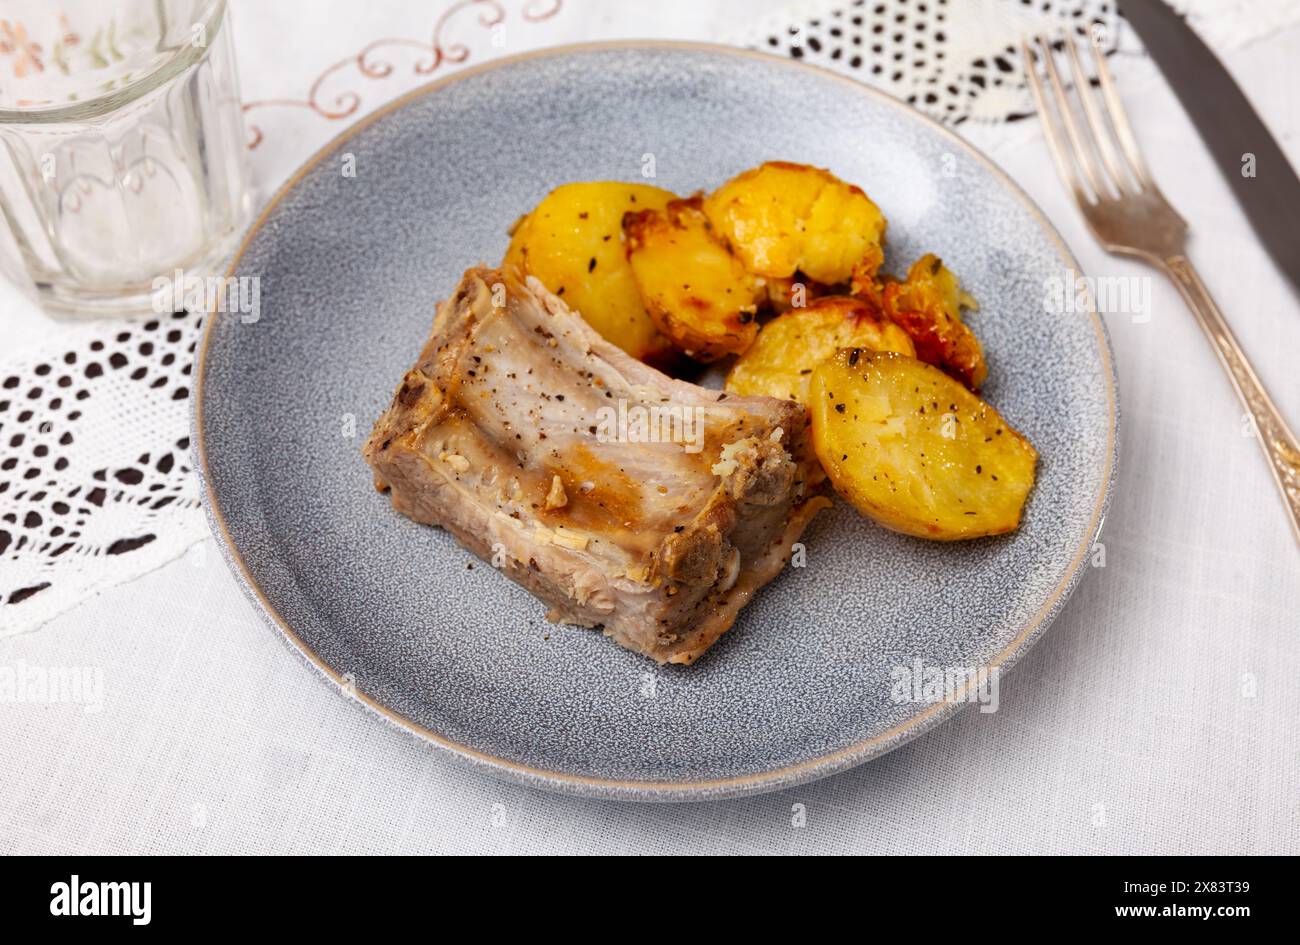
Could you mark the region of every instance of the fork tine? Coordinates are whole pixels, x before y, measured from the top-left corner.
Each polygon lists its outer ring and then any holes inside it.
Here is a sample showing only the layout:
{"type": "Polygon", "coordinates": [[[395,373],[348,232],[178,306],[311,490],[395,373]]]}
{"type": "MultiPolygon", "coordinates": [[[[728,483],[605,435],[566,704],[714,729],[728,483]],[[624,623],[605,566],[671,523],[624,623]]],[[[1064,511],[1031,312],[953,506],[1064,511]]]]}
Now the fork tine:
{"type": "Polygon", "coordinates": [[[1099,197],[1106,193],[1100,182],[1098,169],[1078,127],[1056,65],[1050,44],[1045,36],[1039,35],[1037,39],[1046,63],[1048,78],[1067,137],[1072,147],[1074,158],[1093,193],[1099,197]]]}
{"type": "Polygon", "coordinates": [[[1089,202],[1088,197],[1083,188],[1056,125],[1052,110],[1047,103],[1045,91],[1035,66],[1035,55],[1026,39],[1022,37],[1021,42],[1022,59],[1028,85],[1041,121],[1048,148],[1061,180],[1081,206],[1089,202]]]}
{"type": "Polygon", "coordinates": [[[1108,182],[1112,187],[1114,197],[1122,196],[1126,179],[1113,139],[1100,110],[1077,48],[1077,43],[1067,37],[1068,56],[1070,60],[1073,82],[1082,105],[1085,117],[1092,134],[1092,139],[1102,162],[1109,174],[1108,182]]]}
{"type": "Polygon", "coordinates": [[[1135,136],[1127,119],[1127,115],[1115,85],[1096,36],[1093,35],[1090,43],[1103,96],[1107,105],[1109,118],[1134,177],[1140,186],[1149,188],[1154,186],[1135,136]]]}

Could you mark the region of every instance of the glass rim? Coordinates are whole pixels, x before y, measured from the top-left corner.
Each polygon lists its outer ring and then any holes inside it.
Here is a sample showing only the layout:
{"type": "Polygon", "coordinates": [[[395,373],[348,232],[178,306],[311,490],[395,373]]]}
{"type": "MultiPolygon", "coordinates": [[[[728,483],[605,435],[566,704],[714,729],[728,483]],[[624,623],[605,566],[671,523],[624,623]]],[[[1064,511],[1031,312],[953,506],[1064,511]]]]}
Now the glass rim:
{"type": "Polygon", "coordinates": [[[119,89],[77,102],[26,108],[0,107],[0,124],[53,124],[89,121],[103,116],[132,103],[165,84],[203,59],[210,51],[225,25],[227,0],[215,0],[206,18],[197,22],[211,30],[207,43],[200,47],[187,42],[146,75],[119,89]]]}

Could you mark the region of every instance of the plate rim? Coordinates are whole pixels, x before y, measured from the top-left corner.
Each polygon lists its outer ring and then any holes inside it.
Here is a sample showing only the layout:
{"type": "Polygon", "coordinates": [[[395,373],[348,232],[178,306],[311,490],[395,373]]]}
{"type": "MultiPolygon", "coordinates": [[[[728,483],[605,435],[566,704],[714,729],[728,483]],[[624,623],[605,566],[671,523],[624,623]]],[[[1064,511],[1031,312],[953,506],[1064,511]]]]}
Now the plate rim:
{"type": "MultiPolygon", "coordinates": [[[[309,665],[364,708],[437,749],[442,755],[508,780],[566,794],[620,800],[666,802],[715,800],[764,793],[797,786],[849,769],[895,749],[944,722],[966,706],[959,701],[933,703],[887,731],[816,757],[755,773],[712,779],[665,781],[609,778],[554,771],[493,755],[459,743],[399,713],[359,690],[312,650],[270,602],[238,550],[221,511],[208,468],[204,420],[205,385],[209,346],[216,321],[215,304],[206,312],[190,408],[192,462],[209,526],[234,577],[261,616],[309,665]]],[[[461,80],[536,59],[563,58],[610,50],[676,50],[747,59],[831,80],[918,120],[975,160],[1026,208],[1053,243],[1060,257],[1077,272],[1083,271],[1060,233],[1024,189],[982,151],[934,119],[885,92],[828,69],[752,49],[707,42],[627,39],[561,44],[488,60],[419,86],[383,104],[325,142],[279,186],[243,234],[224,275],[233,276],[246,251],[283,200],[322,162],[343,144],[393,112],[461,80]]],[[[1099,342],[1108,412],[1104,466],[1089,525],[1062,578],[1038,610],[988,665],[1005,674],[1050,626],[1082,578],[1086,556],[1097,540],[1114,492],[1118,468],[1120,412],[1117,371],[1109,333],[1094,304],[1087,310],[1099,342]]]]}

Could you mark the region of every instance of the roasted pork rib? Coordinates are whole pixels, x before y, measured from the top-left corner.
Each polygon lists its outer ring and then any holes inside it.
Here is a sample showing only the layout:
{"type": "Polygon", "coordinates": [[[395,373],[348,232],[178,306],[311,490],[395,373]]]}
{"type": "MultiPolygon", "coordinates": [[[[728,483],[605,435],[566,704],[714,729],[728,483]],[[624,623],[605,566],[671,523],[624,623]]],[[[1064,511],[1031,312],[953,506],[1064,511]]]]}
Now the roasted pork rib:
{"type": "Polygon", "coordinates": [[[805,442],[806,413],[792,401],[729,395],[670,378],[613,347],[535,280],[509,270],[469,269],[452,297],[437,310],[432,335],[363,448],[379,489],[390,489],[394,509],[422,523],[441,526],[549,605],[551,620],[602,628],[619,643],[662,662],[691,663],[728,629],[755,591],[778,573],[808,520],[829,502],[818,493],[823,475],[805,442]]]}

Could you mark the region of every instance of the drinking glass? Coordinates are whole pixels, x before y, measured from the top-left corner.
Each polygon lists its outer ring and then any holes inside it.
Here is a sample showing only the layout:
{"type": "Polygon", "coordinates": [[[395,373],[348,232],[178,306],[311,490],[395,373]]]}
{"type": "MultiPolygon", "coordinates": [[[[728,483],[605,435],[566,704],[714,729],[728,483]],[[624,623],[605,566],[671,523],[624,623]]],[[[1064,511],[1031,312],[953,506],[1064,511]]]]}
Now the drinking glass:
{"type": "Polygon", "coordinates": [[[0,208],[8,228],[0,227],[0,266],[9,277],[31,291],[50,313],[104,315],[152,310],[172,297],[174,276],[206,278],[223,263],[248,219],[247,148],[225,0],[5,0],[0,9],[0,208]]]}

